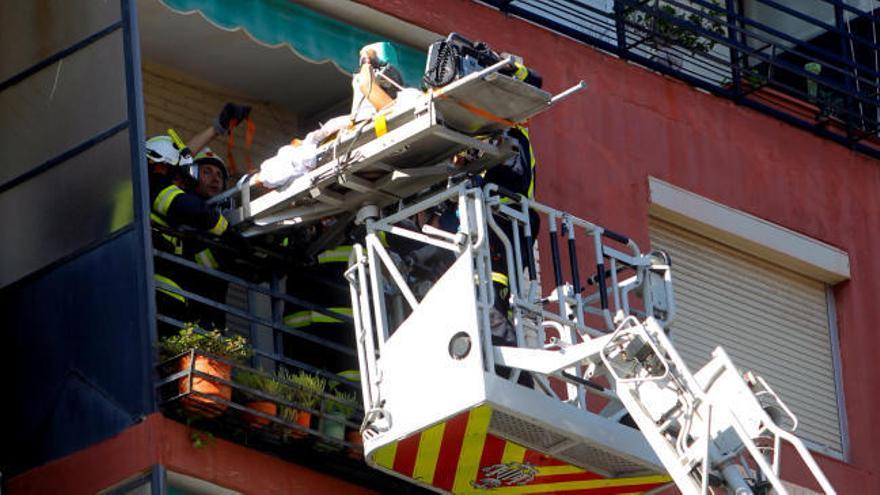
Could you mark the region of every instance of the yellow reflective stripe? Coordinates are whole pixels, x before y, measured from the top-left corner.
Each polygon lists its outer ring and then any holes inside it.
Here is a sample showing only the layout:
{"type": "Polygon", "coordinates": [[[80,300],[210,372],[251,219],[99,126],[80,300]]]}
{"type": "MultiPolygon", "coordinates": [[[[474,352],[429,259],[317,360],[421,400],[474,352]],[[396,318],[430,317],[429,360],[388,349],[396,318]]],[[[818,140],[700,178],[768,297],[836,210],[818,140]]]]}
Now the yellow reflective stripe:
{"type": "Polygon", "coordinates": [[[319,264],[334,263],[342,262],[347,263],[353,250],[353,247],[349,245],[339,246],[335,248],[326,250],[320,253],[317,258],[319,264]]]}
{"type": "Polygon", "coordinates": [[[416,456],[413,474],[413,478],[431,485],[435,473],[436,467],[446,423],[441,423],[427,429],[422,432],[416,456]]]}
{"type": "Polygon", "coordinates": [[[345,371],[338,372],[337,375],[343,378],[347,379],[351,381],[360,382],[360,374],[359,370],[343,370],[345,371]]]}
{"type": "Polygon", "coordinates": [[[174,254],[179,256],[183,254],[183,244],[179,238],[172,236],[168,234],[162,233],[163,238],[174,246],[174,254]]]}
{"type": "Polygon", "coordinates": [[[492,272],[492,281],[501,284],[505,286],[509,286],[509,280],[508,276],[502,273],[496,272],[492,272]]]}
{"type": "Polygon", "coordinates": [[[209,233],[219,236],[223,234],[226,230],[228,226],[228,222],[222,214],[220,214],[218,220],[214,227],[210,229],[209,233]]]}
{"type": "Polygon", "coordinates": [[[474,489],[469,483],[476,478],[492,412],[491,408],[485,404],[470,411],[459,457],[452,493],[467,493],[474,489]]]}
{"type": "MultiPolygon", "coordinates": [[[[334,317],[323,314],[313,310],[312,315],[312,323],[338,323],[343,321],[334,317]]],[[[349,307],[335,307],[333,308],[326,308],[331,312],[351,316],[353,315],[353,310],[349,307]]]]}
{"type": "Polygon", "coordinates": [[[524,80],[528,77],[529,73],[527,68],[523,64],[518,62],[513,62],[517,69],[514,75],[514,77],[520,80],[524,80]]]}
{"type": "Polygon", "coordinates": [[[390,444],[379,448],[372,454],[373,460],[377,465],[388,470],[392,469],[397,450],[398,442],[394,442],[390,444]]]}
{"type": "MultiPolygon", "coordinates": [[[[174,254],[179,255],[183,255],[183,247],[182,243],[179,238],[163,232],[161,235],[164,239],[174,246],[174,254]]],[[[155,223],[161,226],[170,227],[168,223],[157,214],[152,212],[151,211],[150,216],[151,222],[155,223]]]]}
{"type": "MultiPolygon", "coordinates": [[[[317,311],[303,310],[285,316],[284,321],[285,325],[296,328],[307,326],[313,323],[342,323],[341,319],[326,315],[317,311]]],[[[353,310],[349,307],[331,307],[326,310],[343,315],[353,316],[353,310]]]]}
{"type": "Polygon", "coordinates": [[[198,264],[202,266],[215,269],[219,267],[219,264],[210,249],[206,248],[195,255],[195,259],[198,264]]]}
{"type": "MultiPolygon", "coordinates": [[[[154,274],[154,280],[157,282],[162,283],[177,289],[182,290],[180,286],[176,283],[170,279],[166,277],[159,274],[154,274]]],[[[166,289],[157,287],[158,291],[171,297],[185,304],[186,299],[183,295],[170,291],[166,289]]]]}
{"type": "Polygon", "coordinates": [[[586,470],[575,466],[569,465],[560,465],[556,466],[537,466],[538,476],[562,475],[565,474],[573,474],[586,472],[586,470]]]}
{"type": "Polygon", "coordinates": [[[309,325],[311,321],[311,311],[305,310],[307,311],[302,311],[291,314],[284,317],[284,321],[285,325],[296,328],[304,327],[309,325]]]}
{"type": "Polygon", "coordinates": [[[390,246],[387,239],[387,232],[385,231],[380,231],[376,234],[379,239],[382,246],[386,248],[390,246]]]}
{"type": "MultiPolygon", "coordinates": [[[[667,483],[672,479],[666,475],[650,475],[651,476],[615,478],[575,481],[565,481],[539,484],[532,484],[517,486],[504,486],[492,489],[490,493],[500,495],[507,495],[537,493],[564,493],[569,491],[586,490],[596,490],[602,488],[623,488],[630,486],[667,483]]],[[[643,493],[638,491],[633,493],[643,493]]]]}
{"type": "Polygon", "coordinates": [[[529,143],[530,168],[531,170],[531,179],[527,194],[527,199],[534,199],[535,178],[536,160],[535,155],[530,139],[528,128],[524,126],[517,126],[517,129],[522,133],[529,143]]]}
{"type": "Polygon", "coordinates": [[[161,215],[166,215],[174,198],[179,195],[185,192],[176,185],[170,185],[160,191],[160,192],[155,199],[152,206],[154,211],[155,211],[161,215]]]}
{"type": "Polygon", "coordinates": [[[150,215],[150,220],[155,223],[162,226],[169,227],[169,224],[161,217],[155,213],[151,212],[150,215]]]}
{"type": "Polygon", "coordinates": [[[505,445],[502,456],[501,463],[506,464],[512,462],[521,462],[524,460],[526,448],[512,442],[508,441],[505,445]]]}

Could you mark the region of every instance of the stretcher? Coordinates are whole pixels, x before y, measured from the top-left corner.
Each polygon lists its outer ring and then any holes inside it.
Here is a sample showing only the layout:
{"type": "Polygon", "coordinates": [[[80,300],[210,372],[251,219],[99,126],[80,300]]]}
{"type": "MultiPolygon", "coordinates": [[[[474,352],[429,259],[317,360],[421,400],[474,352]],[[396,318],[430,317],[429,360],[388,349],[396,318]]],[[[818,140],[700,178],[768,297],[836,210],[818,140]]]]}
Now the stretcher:
{"type": "Polygon", "coordinates": [[[446,86],[428,91],[404,105],[393,105],[369,120],[358,123],[318,149],[317,166],[311,171],[293,180],[284,187],[266,192],[259,189],[256,175],[246,176],[233,188],[214,198],[211,202],[222,202],[232,199],[235,206],[225,213],[231,225],[243,235],[249,237],[297,225],[305,225],[322,218],[355,211],[367,204],[383,208],[465,172],[477,173],[505,160],[515,152],[511,145],[495,138],[505,129],[521,123],[546,110],[562,99],[586,87],[584,81],[554,96],[543,90],[497,72],[512,60],[506,60],[459,79],[446,86]],[[468,149],[479,150],[479,157],[464,169],[453,166],[451,158],[468,149]]]}

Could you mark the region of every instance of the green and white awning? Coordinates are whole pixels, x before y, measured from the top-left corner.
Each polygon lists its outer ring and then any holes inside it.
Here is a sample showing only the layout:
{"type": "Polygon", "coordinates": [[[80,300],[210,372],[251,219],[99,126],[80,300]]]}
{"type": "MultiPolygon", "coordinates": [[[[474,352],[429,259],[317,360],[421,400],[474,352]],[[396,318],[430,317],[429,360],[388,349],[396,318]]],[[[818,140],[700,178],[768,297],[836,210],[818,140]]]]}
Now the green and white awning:
{"type": "MultiPolygon", "coordinates": [[[[357,69],[359,49],[365,45],[379,41],[386,41],[382,37],[286,0],[159,0],[169,9],[182,14],[198,13],[216,27],[228,31],[243,30],[255,41],[270,47],[287,46],[302,58],[315,63],[331,62],[344,73],[351,73],[357,69]]],[[[407,85],[417,86],[424,69],[425,54],[413,48],[396,43],[401,69],[407,85]]]]}

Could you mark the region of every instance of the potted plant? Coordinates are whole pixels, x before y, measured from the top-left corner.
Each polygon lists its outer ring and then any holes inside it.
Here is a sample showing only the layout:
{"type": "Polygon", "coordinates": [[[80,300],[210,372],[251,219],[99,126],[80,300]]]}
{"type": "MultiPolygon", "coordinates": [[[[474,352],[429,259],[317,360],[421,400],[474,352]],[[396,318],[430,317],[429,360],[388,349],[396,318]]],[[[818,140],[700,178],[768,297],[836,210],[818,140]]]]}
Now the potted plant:
{"type": "MultiPolygon", "coordinates": [[[[196,354],[194,364],[192,358],[194,354],[190,351],[197,350],[224,358],[234,362],[244,362],[251,354],[251,350],[243,336],[225,337],[217,328],[209,332],[197,331],[196,324],[187,324],[177,334],[163,338],[160,342],[163,351],[172,356],[190,352],[181,357],[179,369],[195,371],[227,381],[231,379],[231,365],[206,355],[196,354]]],[[[227,401],[231,400],[231,387],[224,383],[190,373],[178,379],[178,389],[180,394],[187,394],[182,401],[186,410],[211,418],[217,416],[227,409],[226,405],[210,397],[192,394],[191,392],[218,397],[227,401]]]]}
{"type": "Polygon", "coordinates": [[[637,6],[627,7],[624,11],[624,18],[627,23],[638,27],[645,35],[646,42],[656,52],[652,59],[670,67],[678,69],[683,65],[683,60],[670,47],[680,47],[686,49],[693,55],[709,53],[717,44],[713,39],[703,36],[706,32],[725,37],[724,8],[719,0],[702,0],[718,8],[712,8],[697,3],[691,4],[692,9],[685,10],[680,6],[681,2],[674,3],[664,0],[637,0],[637,6]]]}
{"type": "MultiPolygon", "coordinates": [[[[249,388],[263,392],[267,395],[274,397],[283,398],[287,392],[288,387],[278,380],[274,374],[268,376],[249,371],[243,371],[236,374],[235,378],[237,382],[249,388]]],[[[273,401],[260,398],[244,402],[245,407],[262,413],[269,416],[276,416],[278,412],[278,405],[273,401]]],[[[244,421],[250,426],[255,429],[262,428],[270,423],[270,419],[250,413],[246,412],[242,415],[244,421]]]]}
{"type": "MultiPolygon", "coordinates": [[[[332,398],[327,398],[325,405],[324,414],[320,422],[319,430],[326,437],[333,440],[337,440],[341,443],[345,438],[346,427],[345,423],[354,413],[356,401],[356,394],[353,392],[348,392],[335,387],[332,391],[332,398]]],[[[334,443],[333,448],[339,448],[334,443]]]]}
{"type": "MultiPolygon", "coordinates": [[[[304,410],[288,406],[282,406],[281,415],[283,419],[297,424],[306,429],[310,429],[311,421],[311,412],[304,409],[315,409],[326,388],[326,379],[301,370],[295,373],[283,368],[279,374],[279,378],[285,382],[293,385],[286,388],[284,398],[289,402],[300,405],[304,410]]],[[[298,430],[288,429],[287,436],[298,438],[306,437],[306,433],[298,430]]]]}

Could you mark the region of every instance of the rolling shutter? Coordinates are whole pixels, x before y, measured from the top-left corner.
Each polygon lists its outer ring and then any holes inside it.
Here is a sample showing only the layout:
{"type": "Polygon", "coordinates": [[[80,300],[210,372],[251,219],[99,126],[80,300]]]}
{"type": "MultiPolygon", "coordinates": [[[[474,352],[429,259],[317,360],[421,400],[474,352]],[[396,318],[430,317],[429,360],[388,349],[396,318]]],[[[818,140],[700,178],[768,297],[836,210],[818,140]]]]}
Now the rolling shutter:
{"type": "Polygon", "coordinates": [[[663,221],[652,218],[650,228],[652,248],[665,250],[671,255],[674,287],[678,313],[672,327],[672,340],[693,372],[707,362],[716,346],[723,346],[740,370],[752,370],[764,377],[799,419],[798,436],[827,453],[839,455],[842,451],[834,371],[831,352],[828,307],[825,284],[663,221]]]}

